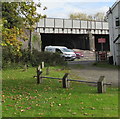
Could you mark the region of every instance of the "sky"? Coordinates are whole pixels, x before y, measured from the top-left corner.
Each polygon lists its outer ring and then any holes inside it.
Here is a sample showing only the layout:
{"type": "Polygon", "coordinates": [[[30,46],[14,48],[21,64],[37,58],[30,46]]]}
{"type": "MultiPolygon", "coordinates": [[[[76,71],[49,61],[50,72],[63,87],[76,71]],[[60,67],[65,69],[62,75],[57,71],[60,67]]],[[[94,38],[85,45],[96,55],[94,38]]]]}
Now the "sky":
{"type": "MultiPolygon", "coordinates": [[[[116,0],[40,0],[41,5],[42,3],[42,7],[45,6],[47,7],[47,9],[43,11],[44,10],[40,9],[37,11],[43,14],[47,15],[47,17],[52,18],[69,18],[69,14],[71,13],[75,13],[80,12],[85,13],[89,15],[92,15],[98,12],[102,12],[106,13],[109,9],[109,7],[110,7],[114,4],[116,0]]],[[[37,3],[39,0],[32,0],[37,3]]]]}

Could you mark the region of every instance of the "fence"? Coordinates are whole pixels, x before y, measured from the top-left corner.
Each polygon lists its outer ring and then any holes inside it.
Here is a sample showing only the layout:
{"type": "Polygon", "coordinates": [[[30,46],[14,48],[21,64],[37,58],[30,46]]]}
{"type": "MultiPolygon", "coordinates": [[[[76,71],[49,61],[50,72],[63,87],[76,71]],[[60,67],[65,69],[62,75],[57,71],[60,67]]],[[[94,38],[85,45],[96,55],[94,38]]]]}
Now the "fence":
{"type": "Polygon", "coordinates": [[[107,51],[97,51],[96,54],[96,61],[107,61],[107,51]]]}
{"type": "Polygon", "coordinates": [[[42,71],[39,65],[37,68],[37,76],[34,77],[37,77],[37,84],[38,84],[42,83],[44,78],[53,79],[63,80],[62,81],[62,87],[65,88],[69,88],[70,86],[70,81],[78,82],[82,82],[87,83],[97,84],[97,92],[100,93],[105,93],[106,91],[106,85],[111,85],[111,83],[106,83],[105,80],[105,76],[100,76],[97,82],[88,81],[76,80],[72,79],[68,79],[68,75],[70,74],[66,73],[65,74],[62,78],[50,77],[48,77],[42,76],[42,71]]]}

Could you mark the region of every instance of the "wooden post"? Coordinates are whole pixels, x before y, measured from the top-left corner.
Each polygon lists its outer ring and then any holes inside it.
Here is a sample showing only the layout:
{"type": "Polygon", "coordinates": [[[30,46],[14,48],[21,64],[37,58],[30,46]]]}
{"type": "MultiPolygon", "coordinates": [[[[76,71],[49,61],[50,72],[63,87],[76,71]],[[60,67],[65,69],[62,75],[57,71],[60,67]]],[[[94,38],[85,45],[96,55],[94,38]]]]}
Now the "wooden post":
{"type": "Polygon", "coordinates": [[[43,81],[42,77],[41,79],[42,75],[42,70],[40,68],[39,73],[39,79],[41,84],[43,81]]]}
{"type": "Polygon", "coordinates": [[[63,88],[68,88],[69,86],[67,78],[68,74],[67,72],[63,77],[62,80],[63,88]]]}
{"type": "Polygon", "coordinates": [[[99,60],[99,52],[97,51],[95,52],[96,58],[96,62],[100,61],[99,60]]]}
{"type": "Polygon", "coordinates": [[[43,70],[44,66],[44,62],[42,62],[41,67],[43,70]]]}
{"type": "Polygon", "coordinates": [[[105,76],[100,76],[99,81],[98,79],[97,85],[98,93],[105,93],[106,91],[106,85],[104,85],[105,81],[104,80],[105,76]]]}
{"type": "Polygon", "coordinates": [[[42,83],[42,79],[41,76],[42,72],[40,66],[40,64],[37,68],[37,84],[38,84],[42,83]]]}
{"type": "Polygon", "coordinates": [[[39,78],[39,67],[37,67],[37,84],[39,84],[40,83],[39,78]]]}
{"type": "Polygon", "coordinates": [[[46,75],[49,75],[49,67],[47,67],[46,70],[46,75]]]}
{"type": "Polygon", "coordinates": [[[23,71],[26,71],[27,69],[27,65],[25,64],[23,68],[23,71]]]}

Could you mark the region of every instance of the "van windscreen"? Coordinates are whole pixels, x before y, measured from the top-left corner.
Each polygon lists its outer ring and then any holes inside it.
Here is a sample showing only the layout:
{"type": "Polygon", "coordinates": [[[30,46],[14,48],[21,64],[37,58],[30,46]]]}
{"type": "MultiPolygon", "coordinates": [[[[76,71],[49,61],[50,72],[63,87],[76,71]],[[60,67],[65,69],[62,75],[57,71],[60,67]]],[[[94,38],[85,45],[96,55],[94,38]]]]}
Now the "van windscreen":
{"type": "Polygon", "coordinates": [[[64,48],[60,49],[64,52],[74,52],[70,49],[64,48]]]}

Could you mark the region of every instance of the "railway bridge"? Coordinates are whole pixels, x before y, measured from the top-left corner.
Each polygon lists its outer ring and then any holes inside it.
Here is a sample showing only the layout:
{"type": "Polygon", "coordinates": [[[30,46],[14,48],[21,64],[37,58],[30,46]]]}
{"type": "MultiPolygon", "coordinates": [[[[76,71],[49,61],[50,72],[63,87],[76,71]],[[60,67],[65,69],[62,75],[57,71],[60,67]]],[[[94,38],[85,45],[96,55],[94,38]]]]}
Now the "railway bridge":
{"type": "Polygon", "coordinates": [[[101,50],[101,44],[97,42],[99,38],[104,38],[106,39],[106,43],[103,44],[103,49],[107,51],[109,50],[109,31],[108,24],[107,22],[99,21],[90,21],[76,20],[70,19],[52,18],[43,18],[45,19],[40,19],[36,26],[36,32],[41,36],[42,46],[42,50],[44,50],[44,47],[50,45],[66,46],[67,47],[73,49],[73,48],[75,49],[92,50],[101,50]]]}

